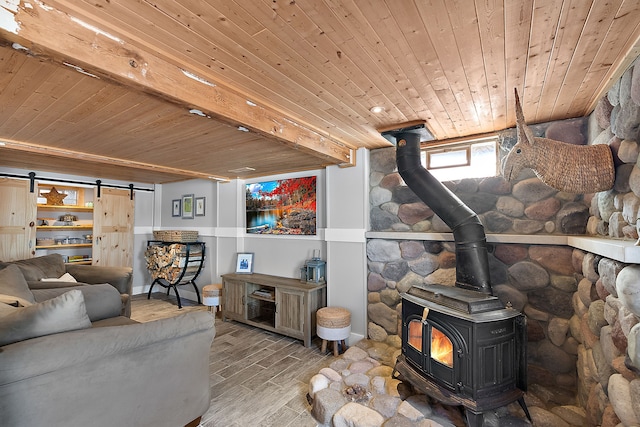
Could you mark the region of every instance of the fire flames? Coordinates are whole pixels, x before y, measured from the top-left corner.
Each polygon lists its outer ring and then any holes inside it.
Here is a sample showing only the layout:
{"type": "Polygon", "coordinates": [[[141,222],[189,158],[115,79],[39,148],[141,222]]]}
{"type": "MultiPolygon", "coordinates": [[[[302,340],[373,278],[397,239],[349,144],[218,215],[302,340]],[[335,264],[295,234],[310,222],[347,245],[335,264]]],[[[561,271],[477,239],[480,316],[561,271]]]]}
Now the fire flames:
{"type": "MultiPolygon", "coordinates": [[[[430,352],[431,358],[449,367],[453,367],[453,345],[450,339],[443,333],[435,327],[431,327],[431,341],[430,352]]],[[[422,352],[422,335],[423,325],[421,321],[413,320],[408,323],[408,344],[415,348],[418,351],[422,352]]]]}
{"type": "Polygon", "coordinates": [[[453,346],[451,340],[443,333],[434,327],[431,327],[431,357],[435,360],[450,367],[453,367],[453,346]]]}
{"type": "Polygon", "coordinates": [[[408,343],[417,350],[421,352],[422,350],[422,323],[415,320],[409,321],[408,330],[408,343]]]}

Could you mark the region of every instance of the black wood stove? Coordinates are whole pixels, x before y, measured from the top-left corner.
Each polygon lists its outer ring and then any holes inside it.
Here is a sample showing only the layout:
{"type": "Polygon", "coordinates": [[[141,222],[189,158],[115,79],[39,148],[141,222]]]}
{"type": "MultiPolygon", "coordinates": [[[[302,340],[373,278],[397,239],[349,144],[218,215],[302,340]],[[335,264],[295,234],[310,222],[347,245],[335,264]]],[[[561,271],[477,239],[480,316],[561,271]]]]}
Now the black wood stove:
{"type": "Polygon", "coordinates": [[[483,412],[503,406],[517,400],[527,413],[522,394],[526,389],[526,332],[525,317],[516,310],[503,307],[502,303],[495,297],[477,292],[440,285],[420,285],[412,287],[402,298],[402,354],[396,363],[395,370],[415,387],[445,404],[462,406],[466,408],[467,421],[470,426],[482,426],[483,412]]]}
{"type": "Polygon", "coordinates": [[[406,380],[419,390],[446,404],[465,406],[468,426],[482,427],[484,412],[518,401],[530,420],[523,396],[527,388],[526,317],[512,307],[505,307],[497,297],[493,296],[489,278],[488,256],[484,228],[477,215],[420,165],[420,139],[426,132],[423,125],[412,127],[395,130],[382,134],[396,144],[396,158],[399,172],[405,182],[452,230],[456,246],[456,287],[424,284],[414,286],[402,295],[402,353],[395,364],[394,375],[406,380]]]}

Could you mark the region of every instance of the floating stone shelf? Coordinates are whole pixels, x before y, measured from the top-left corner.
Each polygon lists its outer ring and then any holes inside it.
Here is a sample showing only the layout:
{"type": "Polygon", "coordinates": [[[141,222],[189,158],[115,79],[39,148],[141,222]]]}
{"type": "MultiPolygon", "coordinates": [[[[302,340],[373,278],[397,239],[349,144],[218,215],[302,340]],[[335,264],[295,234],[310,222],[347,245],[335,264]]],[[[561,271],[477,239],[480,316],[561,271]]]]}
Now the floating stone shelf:
{"type": "MultiPolygon", "coordinates": [[[[505,234],[487,234],[486,238],[488,243],[522,244],[566,245],[625,263],[640,264],[640,246],[636,246],[634,240],[611,239],[599,237],[567,235],[527,235],[505,234]]],[[[454,241],[453,233],[426,233],[404,232],[367,232],[366,237],[372,239],[407,240],[438,241],[454,241]]]]}

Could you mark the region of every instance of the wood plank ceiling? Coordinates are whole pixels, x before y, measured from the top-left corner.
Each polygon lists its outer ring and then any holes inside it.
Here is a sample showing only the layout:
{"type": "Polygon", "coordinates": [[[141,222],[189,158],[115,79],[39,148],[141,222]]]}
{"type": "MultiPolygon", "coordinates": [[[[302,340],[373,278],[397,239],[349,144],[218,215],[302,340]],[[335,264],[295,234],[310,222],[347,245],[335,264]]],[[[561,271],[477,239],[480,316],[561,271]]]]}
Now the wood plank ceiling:
{"type": "Polygon", "coordinates": [[[415,120],[423,120],[438,141],[502,130],[515,125],[513,89],[518,87],[528,122],[543,122],[588,115],[600,97],[640,53],[640,3],[636,0],[223,0],[47,0],[31,2],[0,0],[0,166],[50,171],[141,182],[161,183],[191,178],[246,178],[356,163],[355,149],[389,146],[376,130],[415,120]],[[376,105],[385,109],[377,115],[369,110],[376,105]]]}

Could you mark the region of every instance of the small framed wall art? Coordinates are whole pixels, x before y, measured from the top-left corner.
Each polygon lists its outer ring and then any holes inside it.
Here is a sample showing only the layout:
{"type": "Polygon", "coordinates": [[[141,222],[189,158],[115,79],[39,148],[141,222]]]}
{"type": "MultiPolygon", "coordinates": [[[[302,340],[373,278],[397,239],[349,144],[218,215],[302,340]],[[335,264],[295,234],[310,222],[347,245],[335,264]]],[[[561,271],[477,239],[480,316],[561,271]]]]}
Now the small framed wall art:
{"type": "Polygon", "coordinates": [[[180,217],[181,215],[181,200],[179,199],[174,199],[176,200],[172,200],[172,217],[180,217]]]}
{"type": "Polygon", "coordinates": [[[182,195],[182,219],[194,219],[194,194],[182,195]]]}
{"type": "Polygon", "coordinates": [[[195,199],[195,216],[205,216],[205,197],[198,197],[196,198],[195,199]]]}
{"type": "Polygon", "coordinates": [[[251,274],[253,271],[253,263],[254,253],[238,253],[237,256],[236,269],[235,273],[246,274],[251,274]]]}

